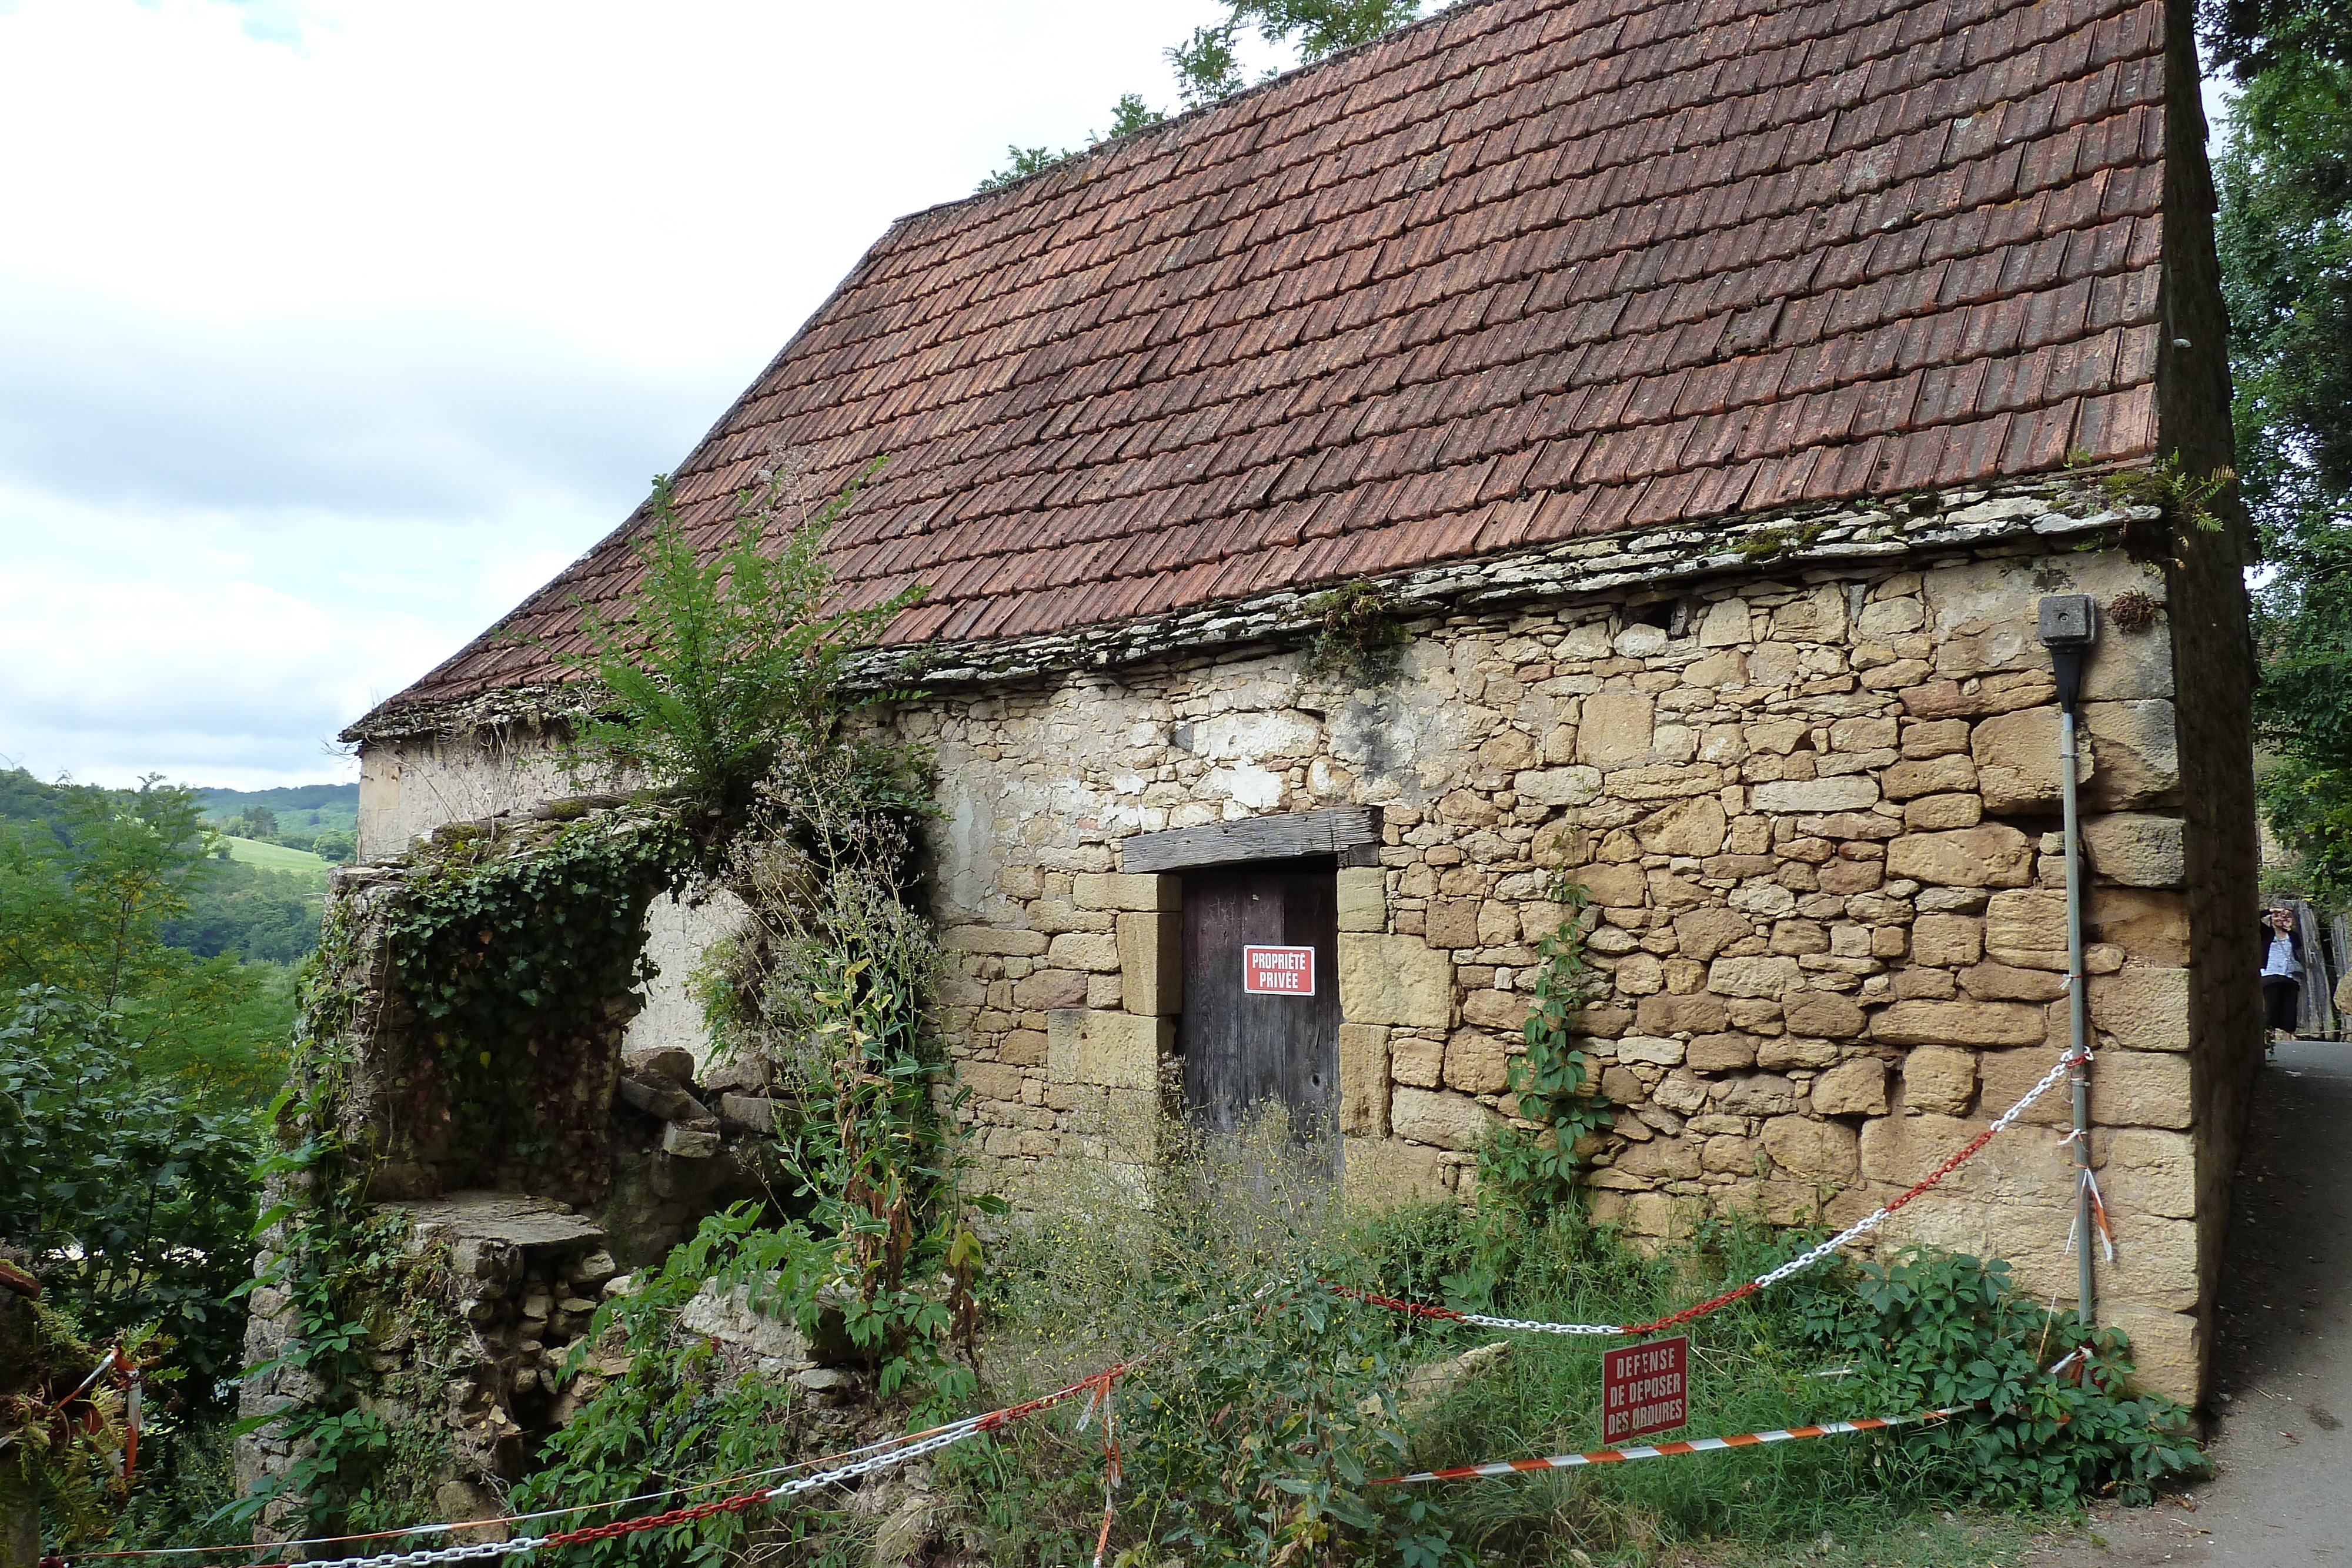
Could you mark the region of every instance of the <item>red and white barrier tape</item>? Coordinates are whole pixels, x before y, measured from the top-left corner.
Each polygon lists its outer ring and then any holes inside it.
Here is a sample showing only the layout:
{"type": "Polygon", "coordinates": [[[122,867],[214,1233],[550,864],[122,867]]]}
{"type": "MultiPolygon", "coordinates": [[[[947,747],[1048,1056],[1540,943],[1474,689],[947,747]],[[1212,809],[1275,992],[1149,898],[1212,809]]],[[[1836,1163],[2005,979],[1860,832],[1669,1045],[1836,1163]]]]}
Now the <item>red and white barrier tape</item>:
{"type": "MultiPolygon", "coordinates": [[[[1107,1469],[1104,1519],[1095,1560],[1097,1568],[1107,1550],[1121,1469],[1111,1405],[1116,1380],[1193,1333],[1255,1304],[1276,1288],[1268,1284],[1245,1301],[1194,1323],[1140,1355],[1041,1397],[834,1457],[854,1461],[793,1479],[776,1487],[632,1520],[500,1542],[306,1562],[301,1568],[429,1568],[433,1564],[512,1556],[543,1547],[583,1544],[735,1512],[866,1475],[940,1449],[1086,1393],[1088,1416],[1098,1405],[1104,1413],[1107,1469]]],[[[1804,1270],[1869,1231],[1932,1187],[2011,1125],[2077,1062],[2092,1060],[2089,1049],[2068,1052],[2021,1098],[1927,1176],[1854,1225],[1761,1276],[1680,1312],[1641,1324],[1572,1324],[1465,1312],[1332,1285],[1338,1294],[1409,1314],[1504,1330],[1572,1335],[1641,1336],[1694,1320],[1804,1270]]],[[[1399,1484],[1462,1479],[1622,1461],[1828,1436],[1944,1418],[1954,1411],[1937,1412],[1523,1460],[1387,1478],[1370,1484],[1399,1484]]],[[[365,1534],[279,1542],[282,1549],[431,1533],[575,1513],[669,1495],[657,1492],[611,1503],[587,1504],[507,1519],[430,1524],[365,1534]]],[[[170,1555],[248,1548],[184,1548],[85,1554],[91,1559],[170,1555]]],[[[76,1393],[85,1390],[122,1357],[110,1350],[76,1393]]],[[[820,1459],[752,1474],[772,1474],[826,1462],[820,1459]]],[[[294,1568],[283,1562],[247,1564],[244,1568],[294,1568]]]]}
{"type": "MultiPolygon", "coordinates": [[[[835,1455],[746,1475],[774,1474],[850,1459],[767,1489],[648,1516],[570,1531],[449,1547],[303,1561],[299,1568],[427,1568],[432,1564],[499,1558],[546,1547],[583,1544],[736,1512],[854,1479],[937,1451],[1087,1394],[1089,1415],[1098,1403],[1105,1412],[1108,1473],[1104,1535],[1097,1554],[1107,1547],[1113,1497],[1120,1479],[1118,1449],[1109,1429],[1109,1397],[1116,1380],[1163,1354],[1190,1336],[1255,1305],[1277,1288],[1268,1283],[1245,1301],[1192,1324],[1139,1354],[1039,1397],[835,1455]]],[[[669,1495],[658,1493],[606,1503],[594,1503],[520,1516],[423,1525],[364,1535],[307,1539],[274,1543],[281,1553],[303,1547],[450,1531],[558,1516],[669,1495]]],[[[230,1551],[251,1552],[249,1545],[77,1554],[89,1560],[230,1551]]],[[[242,1568],[298,1568],[289,1560],[281,1559],[242,1568]]]]}
{"type": "Polygon", "coordinates": [[[1102,1568],[1115,1521],[1116,1494],[1122,1481],[1122,1462],[1115,1429],[1116,1374],[1102,1374],[1097,1393],[1089,1396],[1088,1401],[1077,1422],[1077,1429],[1083,1431],[1098,1407],[1103,1416],[1106,1469],[1102,1520],[1093,1560],[1093,1568],[1102,1568]]]}
{"type": "MultiPolygon", "coordinates": [[[[645,1517],[549,1534],[424,1550],[304,1561],[298,1565],[282,1559],[247,1568],[426,1568],[432,1564],[498,1558],[549,1547],[582,1544],[691,1522],[723,1513],[735,1512],[863,1476],[948,1447],[989,1428],[1005,1411],[971,1417],[901,1440],[897,1448],[786,1481],[779,1486],[645,1517]]],[[[507,1521],[493,1519],[465,1524],[425,1525],[402,1534],[502,1524],[507,1521]]],[[[1081,1385],[1031,1405],[1042,1407],[1087,1386],[1081,1385]]],[[[289,1542],[279,1545],[289,1548],[311,1542],[289,1542]]]]}
{"type": "Polygon", "coordinates": [[[1383,1478],[1371,1485],[1412,1484],[1480,1479],[1545,1470],[1570,1469],[1757,1446],[1889,1428],[1946,1419],[1966,1407],[1952,1407],[1887,1418],[1866,1418],[1772,1430],[1468,1466],[1383,1478]]]}
{"type": "Polygon", "coordinates": [[[2065,1053],[2036,1084],[1990,1124],[1924,1179],[1853,1225],[1770,1271],[1697,1304],[1647,1322],[1633,1324],[1571,1323],[1504,1318],[1413,1302],[1337,1286],[1330,1287],[1343,1296],[1410,1314],[1494,1329],[1568,1335],[1642,1336],[1678,1326],[1769,1287],[1812,1266],[1873,1229],[1941,1181],[2004,1131],[2008,1130],[2035,1101],[2062,1080],[2077,1061],[2089,1061],[2092,1052],[2086,1048],[2065,1053]]]}

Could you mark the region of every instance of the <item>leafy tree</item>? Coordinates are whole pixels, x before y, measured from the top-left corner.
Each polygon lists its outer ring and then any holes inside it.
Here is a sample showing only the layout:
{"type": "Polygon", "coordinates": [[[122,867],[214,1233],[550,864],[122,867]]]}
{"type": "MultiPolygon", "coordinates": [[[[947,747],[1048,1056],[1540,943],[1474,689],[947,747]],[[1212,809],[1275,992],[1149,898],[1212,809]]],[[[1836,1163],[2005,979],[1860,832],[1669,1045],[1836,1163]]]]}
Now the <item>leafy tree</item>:
{"type": "Polygon", "coordinates": [[[1417,18],[1421,0],[1226,0],[1229,14],[1221,21],[1196,28],[1189,39],[1166,52],[1178,75],[1180,94],[1189,109],[1221,102],[1247,86],[1235,47],[1244,29],[1254,28],[1266,44],[1295,48],[1298,64],[1311,64],[1339,51],[1376,39],[1417,18]]]}
{"type": "Polygon", "coordinates": [[[2217,234],[2231,322],[2240,476],[2247,498],[2269,530],[2271,544],[2316,522],[2347,520],[2352,490],[2352,67],[2298,55],[2252,78],[2233,104],[2228,144],[2219,172],[2222,202],[2217,234]]]}
{"type": "MultiPolygon", "coordinates": [[[[1008,186],[1077,154],[1068,148],[1056,152],[1043,146],[1025,149],[1011,145],[1007,146],[1008,165],[982,179],[976,190],[985,192],[1008,186]]],[[[1099,134],[1089,132],[1089,148],[1161,122],[1166,116],[1150,107],[1139,94],[1123,94],[1115,105],[1109,131],[1099,134]]]]}
{"type": "Polygon", "coordinates": [[[62,779],[57,784],[45,784],[26,769],[13,768],[0,771],[0,823],[38,824],[47,829],[61,847],[70,842],[69,821],[79,800],[106,793],[95,786],[78,786],[62,779]]]}
{"type": "Polygon", "coordinates": [[[2273,530],[2271,552],[2274,571],[2256,592],[2255,624],[2263,664],[2255,708],[2256,730],[2278,758],[2260,782],[2262,804],[2276,835],[2301,856],[2311,895],[2339,908],[2352,904],[2352,530],[2340,514],[2297,519],[2297,526],[2273,530]]]}
{"type": "Polygon", "coordinates": [[[2314,60],[2352,66],[2352,0],[2207,0],[2201,17],[2205,52],[2210,66],[2230,68],[2242,86],[2278,68],[2314,60]]]}
{"type": "Polygon", "coordinates": [[[1075,151],[1067,149],[1056,151],[1045,146],[1027,148],[1008,144],[1006,151],[1008,161],[1006,166],[985,176],[975,188],[977,192],[987,192],[1011,185],[1076,155],[1075,151]]]}
{"type": "Polygon", "coordinates": [[[160,924],[159,937],[169,946],[203,958],[232,953],[249,960],[283,965],[298,963],[317,946],[325,896],[316,883],[299,873],[270,870],[231,860],[213,859],[204,864],[205,874],[189,892],[184,912],[160,924]]]}
{"type": "MultiPolygon", "coordinates": [[[[23,1249],[44,1279],[45,1299],[93,1340],[147,1344],[152,1394],[140,1488],[115,1529],[186,1538],[228,1485],[224,1458],[232,1375],[241,1356],[262,1106],[281,1082],[294,1009],[291,968],[242,961],[227,942],[251,946],[251,923],[207,956],[172,946],[225,884],[275,889],[297,880],[211,859],[195,793],[147,781],[137,791],[45,784],[16,770],[0,773],[0,1239],[23,1249]]],[[[280,935],[289,949],[316,942],[316,899],[307,910],[297,896],[280,935]]],[[[79,1531],[105,1528],[54,1485],[32,1489],[79,1531]]]]}
{"type": "MultiPolygon", "coordinates": [[[[1244,32],[1254,29],[1265,43],[1293,51],[1296,66],[1314,63],[1338,51],[1376,39],[1418,17],[1423,0],[1226,0],[1227,15],[1220,21],[1195,28],[1189,38],[1165,51],[1176,75],[1180,98],[1188,110],[1220,103],[1248,86],[1237,49],[1244,32]]],[[[981,193],[1004,187],[1076,155],[1080,150],[1007,146],[1008,164],[980,182],[981,193]]],[[[1166,116],[1150,108],[1139,94],[1127,93],[1116,102],[1108,132],[1088,135],[1088,148],[1160,122],[1166,116]]]]}
{"type": "MultiPolygon", "coordinates": [[[[37,986],[121,1020],[142,1042],[142,1070],[167,1074],[186,1073],[202,1085],[256,1103],[276,1089],[292,1020],[291,976],[282,968],[247,963],[226,942],[205,953],[171,946],[172,939],[190,940],[190,923],[221,923],[237,913],[234,900],[216,908],[209,902],[221,885],[283,891],[290,876],[262,883],[254,869],[209,859],[210,835],[198,824],[194,792],[149,780],[134,792],[71,788],[55,790],[55,815],[0,825],[0,998],[37,986]]],[[[315,946],[318,915],[298,897],[292,912],[279,906],[274,949],[257,956],[291,960],[315,946]]],[[[244,925],[226,933],[249,942],[256,924],[248,909],[244,925]]]]}
{"type": "Polygon", "coordinates": [[[2261,786],[2264,810],[2280,839],[2301,854],[2315,895],[2337,903],[2352,901],[2352,7],[2344,0],[2218,0],[2205,14],[2208,51],[2232,68],[2241,84],[2218,176],[2222,203],[2216,235],[2231,322],[2238,469],[2271,565],[2255,587],[2255,630],[2263,669],[2255,708],[2257,733],[2278,758],[2261,786]]]}
{"type": "Polygon", "coordinates": [[[0,838],[0,985],[11,989],[35,983],[54,986],[111,1011],[145,989],[171,962],[157,934],[163,922],[185,911],[193,890],[205,873],[206,838],[192,792],[163,786],[151,777],[135,793],[78,793],[68,806],[64,832],[15,828],[0,838]]]}
{"type": "Polygon", "coordinates": [[[258,1113],[174,1075],[154,1072],[121,1015],[36,987],[19,993],[0,1030],[0,1234],[31,1253],[48,1296],[68,1303],[86,1333],[103,1341],[152,1322],[172,1338],[173,1362],[192,1373],[187,1394],[200,1403],[219,1404],[218,1382],[234,1373],[241,1354],[244,1312],[229,1303],[250,1273],[249,1233],[256,1217],[254,1167],[258,1113]]]}

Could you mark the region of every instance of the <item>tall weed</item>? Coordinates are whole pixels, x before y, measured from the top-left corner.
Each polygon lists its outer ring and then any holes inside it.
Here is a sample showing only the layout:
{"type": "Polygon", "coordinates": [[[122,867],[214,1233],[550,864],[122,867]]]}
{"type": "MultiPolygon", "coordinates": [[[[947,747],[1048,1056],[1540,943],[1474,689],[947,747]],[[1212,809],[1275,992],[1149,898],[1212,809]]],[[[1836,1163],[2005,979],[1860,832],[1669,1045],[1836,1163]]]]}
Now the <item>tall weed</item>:
{"type": "MultiPolygon", "coordinates": [[[[1118,1385],[1125,1479],[1112,1541],[1128,1564],[1475,1561],[1585,1565],[1595,1553],[1643,1562],[1670,1543],[1736,1537],[1752,1545],[1872,1536],[1925,1511],[1969,1500],[2061,1508],[2096,1495],[2130,1495],[2200,1464],[2179,1407],[2125,1393],[2126,1345],[2113,1330],[2088,1338],[2011,1296],[2004,1267],[1937,1254],[1859,1268],[1837,1261],[1692,1323],[1691,1437],[1983,1402],[1966,1417],[1938,1427],[1637,1464],[1426,1487],[1370,1485],[1398,1471],[1600,1448],[1600,1351],[1610,1340],[1487,1331],[1363,1307],[1329,1291],[1333,1282],[1498,1315],[1582,1322],[1641,1321],[1770,1268],[1801,1239],[1739,1218],[1709,1222],[1685,1243],[1645,1253],[1569,1207],[1466,1210],[1449,1203],[1351,1212],[1333,1201],[1318,1151],[1300,1149],[1276,1123],[1227,1144],[1192,1139],[1155,1170],[1067,1166],[1039,1180],[1024,1219],[1003,1241],[989,1300],[989,1367],[1008,1395],[1047,1387],[1161,1346],[1118,1385]],[[1497,1339],[1509,1347],[1474,1374],[1444,1364],[1497,1339]],[[2080,1343],[2089,1357],[2049,1370],[2080,1343]]],[[[996,1562],[1087,1563],[1099,1525],[1105,1455],[1099,1437],[1050,1416],[951,1453],[943,1472],[966,1500],[968,1539],[996,1562]]]]}

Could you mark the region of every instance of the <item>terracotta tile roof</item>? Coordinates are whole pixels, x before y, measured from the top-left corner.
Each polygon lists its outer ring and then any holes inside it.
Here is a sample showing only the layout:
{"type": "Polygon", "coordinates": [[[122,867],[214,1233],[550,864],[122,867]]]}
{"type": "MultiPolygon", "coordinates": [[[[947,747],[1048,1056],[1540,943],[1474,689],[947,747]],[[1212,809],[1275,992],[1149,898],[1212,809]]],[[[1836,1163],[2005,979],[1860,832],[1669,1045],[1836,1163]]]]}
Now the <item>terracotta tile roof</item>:
{"type": "MultiPolygon", "coordinates": [[[[893,628],[896,641],[1014,638],[1622,528],[2049,470],[2074,449],[2119,459],[2153,450],[2166,47],[2158,0],[1486,0],[993,193],[898,221],[677,470],[688,520],[716,538],[736,487],[780,445],[824,479],[890,458],[830,546],[840,582],[861,603],[920,580],[932,597],[893,628]]],[[[632,520],[500,623],[562,646],[583,601],[615,601],[633,587],[632,520]]],[[[453,700],[549,678],[543,654],[487,634],[386,706],[453,700]]]]}

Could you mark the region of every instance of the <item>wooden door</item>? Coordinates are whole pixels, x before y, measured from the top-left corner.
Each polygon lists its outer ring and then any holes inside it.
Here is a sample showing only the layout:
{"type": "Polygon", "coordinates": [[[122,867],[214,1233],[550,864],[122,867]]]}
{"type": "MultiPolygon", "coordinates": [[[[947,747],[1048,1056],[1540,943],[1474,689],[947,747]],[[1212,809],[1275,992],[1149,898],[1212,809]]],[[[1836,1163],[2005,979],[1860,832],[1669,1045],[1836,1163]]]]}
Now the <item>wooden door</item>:
{"type": "MultiPolygon", "coordinates": [[[[1296,1134],[1307,1143],[1329,1143],[1335,1170],[1338,1159],[1339,1000],[1337,977],[1335,863],[1327,859],[1221,866],[1183,874],[1184,988],[1179,1030],[1188,1115],[1202,1130],[1227,1134],[1240,1129],[1254,1107],[1276,1102],[1288,1108],[1296,1134]],[[1313,954],[1312,994],[1273,994],[1251,990],[1244,980],[1246,947],[1309,948],[1313,954]]],[[[1275,963],[1296,964],[1293,958],[1263,955],[1255,960],[1262,986],[1275,963]]]]}

